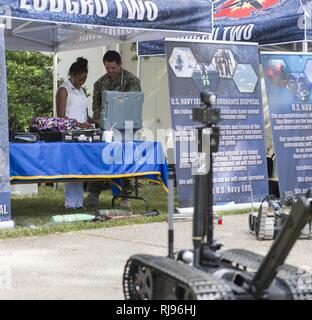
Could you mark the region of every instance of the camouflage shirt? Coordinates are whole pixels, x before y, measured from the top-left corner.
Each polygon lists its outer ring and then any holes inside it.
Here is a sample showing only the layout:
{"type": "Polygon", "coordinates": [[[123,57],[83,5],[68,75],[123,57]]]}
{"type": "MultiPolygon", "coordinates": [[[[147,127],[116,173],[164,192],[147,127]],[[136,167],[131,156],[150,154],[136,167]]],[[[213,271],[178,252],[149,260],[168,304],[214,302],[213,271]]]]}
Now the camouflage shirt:
{"type": "Polygon", "coordinates": [[[122,68],[123,72],[117,79],[111,80],[107,73],[95,82],[93,92],[93,102],[92,106],[93,110],[93,119],[99,118],[102,110],[102,91],[106,90],[113,91],[121,91],[125,92],[132,91],[141,91],[140,80],[130,72],[122,68]]]}

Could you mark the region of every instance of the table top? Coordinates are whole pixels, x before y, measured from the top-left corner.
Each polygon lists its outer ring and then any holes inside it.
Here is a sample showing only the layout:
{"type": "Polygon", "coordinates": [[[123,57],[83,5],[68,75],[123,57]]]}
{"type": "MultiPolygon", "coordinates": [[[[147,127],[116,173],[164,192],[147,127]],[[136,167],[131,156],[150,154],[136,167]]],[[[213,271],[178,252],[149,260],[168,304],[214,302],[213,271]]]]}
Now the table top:
{"type": "Polygon", "coordinates": [[[136,142],[114,142],[110,143],[100,142],[95,143],[55,142],[47,143],[43,142],[31,143],[10,143],[10,177],[11,183],[32,183],[41,181],[48,182],[80,181],[85,180],[90,181],[102,179],[111,179],[129,177],[142,177],[151,179],[160,183],[166,190],[168,177],[168,168],[162,146],[160,142],[135,141],[136,142]]]}

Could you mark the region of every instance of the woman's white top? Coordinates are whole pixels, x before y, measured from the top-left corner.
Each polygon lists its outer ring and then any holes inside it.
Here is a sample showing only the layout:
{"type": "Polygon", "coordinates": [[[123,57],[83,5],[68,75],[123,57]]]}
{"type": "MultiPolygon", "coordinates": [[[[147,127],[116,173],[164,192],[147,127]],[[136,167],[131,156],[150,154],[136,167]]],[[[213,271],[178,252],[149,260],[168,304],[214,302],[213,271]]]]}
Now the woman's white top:
{"type": "Polygon", "coordinates": [[[68,81],[61,85],[60,88],[64,87],[67,90],[68,94],[66,104],[66,111],[65,116],[72,119],[76,119],[77,121],[81,123],[86,122],[88,117],[87,114],[87,98],[83,89],[82,88],[78,89],[76,89],[73,85],[69,79],[68,81]]]}

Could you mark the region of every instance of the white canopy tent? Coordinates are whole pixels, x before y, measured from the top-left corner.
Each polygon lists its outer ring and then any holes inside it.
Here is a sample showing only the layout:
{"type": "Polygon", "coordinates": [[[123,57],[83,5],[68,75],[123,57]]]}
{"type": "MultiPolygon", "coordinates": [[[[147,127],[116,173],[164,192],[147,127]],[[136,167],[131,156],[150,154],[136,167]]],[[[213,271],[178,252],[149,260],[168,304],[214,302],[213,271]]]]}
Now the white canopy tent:
{"type": "Polygon", "coordinates": [[[211,13],[212,15],[211,0],[195,0],[191,2],[183,0],[177,1],[156,0],[152,1],[144,0],[36,0],[13,1],[0,0],[0,17],[5,20],[6,28],[5,32],[6,48],[10,50],[32,50],[54,52],[112,44],[122,42],[133,42],[179,36],[186,34],[208,34],[212,28],[211,13]]]}
{"type": "Polygon", "coordinates": [[[5,50],[26,50],[52,52],[55,56],[58,52],[75,49],[108,45],[123,42],[133,42],[157,39],[165,37],[177,37],[186,34],[198,34],[205,35],[210,33],[212,28],[212,6],[210,0],[181,0],[177,1],[157,0],[12,0],[0,0],[0,18],[3,25],[0,29],[0,62],[1,66],[0,75],[0,161],[0,209],[3,213],[0,217],[0,228],[2,223],[7,224],[11,219],[10,200],[8,126],[8,117],[5,60],[5,50]]]}

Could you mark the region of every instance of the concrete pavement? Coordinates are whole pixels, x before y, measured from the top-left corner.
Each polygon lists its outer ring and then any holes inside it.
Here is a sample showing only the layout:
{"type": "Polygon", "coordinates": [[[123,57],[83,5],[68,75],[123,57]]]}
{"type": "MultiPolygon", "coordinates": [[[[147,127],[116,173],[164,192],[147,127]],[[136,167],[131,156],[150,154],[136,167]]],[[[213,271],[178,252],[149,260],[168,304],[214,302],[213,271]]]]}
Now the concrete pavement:
{"type": "MultiPolygon", "coordinates": [[[[131,254],[144,253],[156,255],[167,255],[167,223],[152,223],[152,224],[136,225],[91,230],[45,236],[0,240],[0,299],[105,299],[123,299],[122,284],[123,267],[131,254]]],[[[221,241],[224,245],[223,249],[238,248],[243,248],[262,254],[266,254],[272,242],[268,241],[257,241],[248,231],[248,215],[225,216],[223,225],[215,225],[215,237],[221,241]]],[[[312,240],[299,240],[296,244],[286,262],[304,268],[312,268],[312,240]]],[[[191,222],[175,222],[175,249],[192,248],[191,240],[192,226],[191,222]]]]}

